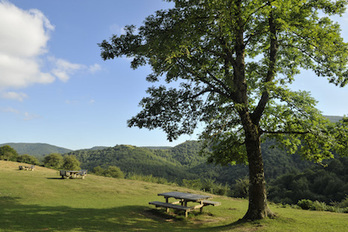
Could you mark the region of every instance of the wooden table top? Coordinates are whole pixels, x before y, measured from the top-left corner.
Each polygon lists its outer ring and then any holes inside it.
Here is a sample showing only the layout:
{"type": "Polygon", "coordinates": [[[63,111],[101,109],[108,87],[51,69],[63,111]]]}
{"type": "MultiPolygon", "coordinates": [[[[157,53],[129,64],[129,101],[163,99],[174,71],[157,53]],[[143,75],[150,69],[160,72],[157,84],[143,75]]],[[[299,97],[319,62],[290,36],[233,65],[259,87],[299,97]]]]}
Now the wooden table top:
{"type": "Polygon", "coordinates": [[[173,192],[159,193],[158,196],[164,196],[166,198],[172,197],[176,199],[180,199],[190,201],[198,201],[213,198],[210,196],[195,194],[179,192],[174,191],[176,192],[173,192]]]}

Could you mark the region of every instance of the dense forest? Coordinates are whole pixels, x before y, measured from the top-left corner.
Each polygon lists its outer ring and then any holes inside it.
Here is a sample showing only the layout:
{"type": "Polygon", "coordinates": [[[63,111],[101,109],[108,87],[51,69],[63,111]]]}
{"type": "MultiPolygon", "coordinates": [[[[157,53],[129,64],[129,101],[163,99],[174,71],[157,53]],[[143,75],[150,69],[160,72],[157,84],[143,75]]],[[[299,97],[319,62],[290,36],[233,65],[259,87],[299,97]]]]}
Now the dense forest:
{"type": "MultiPolygon", "coordinates": [[[[98,166],[105,168],[109,166],[118,166],[125,174],[132,174],[151,175],[158,177],[165,178],[170,181],[176,181],[184,179],[191,180],[201,178],[212,179],[223,184],[234,185],[235,181],[248,175],[248,170],[246,165],[235,165],[217,166],[206,162],[206,157],[199,155],[200,143],[196,141],[188,141],[172,148],[154,148],[138,147],[126,145],[120,145],[100,150],[80,150],[67,153],[67,155],[74,155],[81,163],[82,168],[90,170],[98,166]]],[[[266,175],[268,181],[290,172],[300,172],[313,165],[312,163],[300,160],[299,156],[295,155],[288,155],[282,150],[274,146],[273,141],[265,141],[262,146],[262,150],[264,155],[266,175]]]]}
{"type": "Polygon", "coordinates": [[[332,159],[322,166],[315,166],[302,172],[294,172],[288,173],[272,181],[268,190],[269,192],[269,198],[276,203],[290,204],[294,204],[303,199],[308,199],[313,201],[318,200],[316,201],[324,202],[328,204],[342,201],[346,197],[348,197],[348,158],[337,157],[336,159],[332,159]]]}
{"type": "Polygon", "coordinates": [[[17,153],[21,155],[25,154],[34,156],[39,159],[43,158],[43,156],[49,154],[54,153],[58,153],[62,154],[67,153],[73,150],[68,149],[43,143],[42,143],[8,143],[4,144],[0,144],[0,147],[6,145],[8,145],[17,151],[17,153]]]}
{"type": "MultiPolygon", "coordinates": [[[[103,172],[105,176],[116,176],[109,174],[116,171],[128,178],[146,177],[155,178],[163,183],[172,182],[189,187],[211,191],[214,187],[214,193],[223,194],[239,197],[247,197],[248,169],[246,165],[229,165],[223,166],[206,163],[206,157],[200,155],[200,143],[196,141],[187,141],[175,147],[139,147],[127,145],[118,145],[114,147],[102,147],[73,151],[63,154],[64,157],[73,156],[79,161],[82,169],[86,169],[97,174],[103,172]]],[[[302,199],[316,200],[327,203],[340,202],[347,196],[348,190],[348,158],[337,157],[321,165],[302,160],[298,155],[288,155],[287,152],[275,146],[273,141],[267,140],[262,145],[265,167],[265,172],[270,200],[277,203],[288,204],[295,204],[302,199]]],[[[7,145],[0,148],[0,159],[10,160],[35,164],[41,163],[34,157],[26,154],[21,155],[7,145]]],[[[55,150],[54,145],[48,151],[55,150]]],[[[46,159],[51,152],[47,152],[46,159]]]]}

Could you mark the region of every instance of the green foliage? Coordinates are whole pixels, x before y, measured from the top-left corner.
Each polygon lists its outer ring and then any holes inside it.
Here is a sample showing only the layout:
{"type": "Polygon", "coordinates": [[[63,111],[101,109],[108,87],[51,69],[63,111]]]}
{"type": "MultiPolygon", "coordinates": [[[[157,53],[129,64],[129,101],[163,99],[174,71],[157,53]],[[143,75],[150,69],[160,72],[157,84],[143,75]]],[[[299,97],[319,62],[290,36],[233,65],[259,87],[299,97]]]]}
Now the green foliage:
{"type": "Polygon", "coordinates": [[[348,164],[348,158],[337,158],[327,163],[326,166],[316,166],[303,172],[297,173],[290,173],[283,175],[271,182],[268,190],[269,194],[269,199],[275,202],[280,202],[284,204],[294,204],[301,199],[309,199],[313,201],[317,200],[328,204],[332,202],[339,202],[344,199],[348,190],[348,170],[345,168],[348,164]]]}
{"type": "Polygon", "coordinates": [[[232,196],[242,198],[247,198],[249,195],[249,178],[247,177],[242,178],[244,179],[240,179],[236,180],[236,183],[233,188],[232,196]]]}
{"type": "Polygon", "coordinates": [[[69,170],[78,170],[82,169],[80,167],[80,162],[75,156],[71,155],[65,155],[63,158],[63,160],[62,169],[69,170]]]}
{"type": "Polygon", "coordinates": [[[279,231],[286,232],[301,231],[312,232],[325,231],[346,232],[348,225],[348,214],[335,214],[327,212],[300,211],[292,208],[279,208],[275,206],[271,206],[280,217],[270,220],[238,223],[249,203],[245,200],[214,196],[213,201],[221,202],[221,206],[215,207],[209,206],[204,209],[203,214],[194,213],[187,221],[180,216],[174,219],[165,215],[164,210],[158,210],[148,204],[149,201],[164,200],[156,195],[165,191],[172,191],[193,192],[204,195],[205,193],[175,186],[162,185],[139,181],[132,181],[124,179],[107,178],[91,175],[83,181],[63,181],[57,180],[57,171],[50,169],[42,168],[38,171],[30,172],[18,172],[18,163],[0,161],[0,186],[7,186],[1,189],[0,204],[0,231],[12,232],[25,231],[68,231],[72,232],[83,231],[157,231],[176,232],[181,231],[204,232],[233,231],[279,231]]]}
{"type": "Polygon", "coordinates": [[[34,156],[32,156],[27,154],[23,154],[25,155],[20,155],[17,157],[17,161],[19,162],[31,164],[36,165],[40,164],[39,160],[34,156]]]}
{"type": "MultiPolygon", "coordinates": [[[[324,15],[343,14],[347,1],[306,1],[280,0],[268,2],[256,0],[247,2],[241,1],[233,3],[226,1],[191,1],[187,2],[176,0],[174,9],[161,10],[146,18],[144,25],[137,29],[134,25],[127,26],[124,35],[114,35],[109,42],[105,40],[98,45],[102,48],[101,55],[104,60],[123,56],[132,57],[131,68],[137,68],[144,65],[150,65],[153,71],[146,79],[151,82],[158,82],[163,75],[167,83],[179,81],[179,87],[153,86],[148,89],[149,97],[144,97],[140,104],[144,110],[128,121],[129,126],[145,127],[150,129],[161,128],[167,133],[169,140],[175,139],[182,134],[191,134],[200,120],[206,127],[201,137],[212,162],[224,164],[232,162],[247,163],[245,136],[250,133],[259,136],[263,135],[275,138],[292,153],[298,152],[304,158],[318,162],[332,157],[331,145],[341,151],[333,131],[328,129],[333,127],[315,107],[316,102],[306,91],[293,92],[286,85],[292,82],[301,69],[311,69],[319,76],[327,77],[331,83],[342,86],[347,83],[347,73],[346,64],[348,47],[341,37],[339,26],[324,15]],[[247,122],[257,127],[258,134],[249,126],[247,122]]],[[[346,134],[346,125],[339,130],[346,134]]]]}
{"type": "MultiPolygon", "coordinates": [[[[191,178],[196,177],[194,174],[186,172],[186,168],[173,158],[173,155],[167,150],[150,149],[131,146],[120,145],[108,148],[101,150],[81,150],[69,153],[67,155],[75,155],[81,162],[84,169],[92,170],[94,167],[99,166],[105,170],[108,166],[117,166],[126,174],[132,173],[146,176],[151,175],[164,178],[170,181],[174,181],[177,179],[191,178]]],[[[179,157],[180,155],[176,153],[175,157],[179,157]]]]}
{"type": "Polygon", "coordinates": [[[59,147],[52,145],[41,143],[8,143],[6,144],[14,148],[18,153],[19,154],[28,154],[40,159],[45,155],[53,153],[57,153],[62,154],[72,151],[69,149],[59,147]]]}
{"type": "Polygon", "coordinates": [[[97,167],[94,167],[92,172],[95,174],[100,176],[103,175],[103,174],[105,170],[99,166],[95,166],[97,167]]]}
{"type": "Polygon", "coordinates": [[[297,204],[298,206],[305,210],[309,210],[313,205],[313,202],[312,201],[307,199],[302,199],[304,200],[300,200],[297,204]]]}
{"type": "Polygon", "coordinates": [[[249,204],[257,207],[263,205],[263,209],[256,208],[248,210],[247,219],[259,219],[270,212],[266,206],[265,183],[261,151],[261,139],[268,137],[276,140],[292,154],[297,153],[303,158],[319,163],[326,159],[334,158],[333,151],[348,156],[347,147],[348,121],[334,125],[316,109],[316,101],[306,91],[292,91],[289,87],[301,69],[312,70],[316,75],[327,78],[329,82],[342,87],[348,83],[347,75],[348,46],[340,35],[340,27],[326,15],[343,15],[346,9],[347,1],[278,0],[270,1],[253,0],[249,1],[232,1],[220,0],[192,1],[172,0],[175,4],[173,8],[159,11],[145,19],[143,26],[137,28],[133,25],[126,26],[124,35],[113,35],[109,42],[105,40],[100,44],[102,58],[106,60],[124,56],[132,58],[131,67],[135,69],[150,64],[152,73],[146,77],[149,82],[158,82],[163,76],[167,85],[151,86],[147,91],[148,95],[139,102],[142,110],[128,121],[128,126],[151,129],[160,128],[166,133],[169,141],[176,139],[183,134],[192,134],[198,125],[205,125],[200,137],[203,141],[202,150],[208,154],[210,162],[226,165],[248,163],[250,168],[250,186],[253,190],[249,201],[258,200],[261,204],[249,204]],[[169,83],[175,83],[175,88],[169,83]]]}
{"type": "Polygon", "coordinates": [[[109,166],[103,173],[103,175],[107,177],[120,178],[124,178],[124,175],[120,168],[119,168],[115,166],[109,166]]]}
{"type": "Polygon", "coordinates": [[[344,199],[339,203],[339,207],[344,208],[348,208],[348,194],[345,199],[344,199]]]}
{"type": "Polygon", "coordinates": [[[63,164],[63,156],[60,154],[56,153],[52,153],[44,157],[43,163],[45,167],[47,167],[57,169],[61,168],[61,167],[63,164]]]}
{"type": "Polygon", "coordinates": [[[301,199],[296,205],[305,210],[322,211],[326,211],[340,213],[348,213],[348,207],[343,207],[339,204],[335,206],[336,205],[327,205],[326,203],[317,201],[313,201],[306,199],[301,199]]]}
{"type": "Polygon", "coordinates": [[[9,145],[5,145],[1,147],[0,148],[0,160],[15,161],[17,160],[18,156],[18,155],[17,151],[10,146],[9,145]]]}
{"type": "Polygon", "coordinates": [[[167,184],[168,185],[173,183],[169,183],[165,178],[159,177],[155,177],[152,175],[142,175],[131,173],[127,175],[127,179],[134,180],[143,181],[153,183],[163,184],[167,184]]]}

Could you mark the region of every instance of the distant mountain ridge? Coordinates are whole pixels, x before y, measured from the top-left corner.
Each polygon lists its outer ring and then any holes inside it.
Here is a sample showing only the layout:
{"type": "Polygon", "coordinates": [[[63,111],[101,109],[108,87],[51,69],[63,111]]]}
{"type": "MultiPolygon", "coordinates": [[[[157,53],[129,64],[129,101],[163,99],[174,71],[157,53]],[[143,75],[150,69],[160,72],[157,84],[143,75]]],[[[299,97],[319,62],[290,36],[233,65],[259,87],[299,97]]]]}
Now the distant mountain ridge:
{"type": "Polygon", "coordinates": [[[31,155],[36,157],[39,158],[43,157],[45,155],[53,153],[57,153],[62,154],[67,153],[73,151],[70,149],[64,148],[44,143],[3,143],[5,144],[0,144],[0,146],[8,145],[10,146],[17,151],[19,155],[26,154],[31,155]]]}

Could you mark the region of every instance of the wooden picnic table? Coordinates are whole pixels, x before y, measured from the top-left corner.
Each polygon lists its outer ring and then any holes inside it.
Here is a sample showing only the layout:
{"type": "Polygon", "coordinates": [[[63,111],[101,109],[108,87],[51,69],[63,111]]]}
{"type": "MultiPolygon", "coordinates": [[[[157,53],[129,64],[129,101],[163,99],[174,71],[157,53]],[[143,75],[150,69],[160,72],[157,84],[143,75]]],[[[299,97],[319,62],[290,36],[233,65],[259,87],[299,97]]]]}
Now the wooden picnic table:
{"type": "Polygon", "coordinates": [[[19,170],[29,170],[33,171],[35,169],[35,165],[30,165],[32,166],[19,166],[19,170]]]}
{"type": "Polygon", "coordinates": [[[204,206],[212,205],[215,206],[220,205],[220,202],[207,201],[207,200],[212,198],[211,196],[203,195],[188,193],[173,191],[175,192],[171,192],[159,193],[158,196],[162,196],[165,198],[166,202],[161,202],[157,201],[151,202],[148,203],[154,205],[157,207],[162,207],[166,208],[166,212],[169,212],[169,208],[186,211],[185,212],[185,217],[187,217],[188,212],[196,209],[200,209],[200,212],[202,212],[204,206]],[[173,198],[179,200],[179,201],[169,203],[169,198],[173,198]],[[187,203],[190,202],[194,202],[199,204],[192,206],[188,206],[187,203]]]}
{"type": "Polygon", "coordinates": [[[190,202],[197,202],[202,203],[203,200],[206,200],[212,198],[211,196],[210,196],[195,194],[180,192],[175,192],[177,191],[173,192],[159,193],[158,196],[164,196],[165,199],[167,204],[169,202],[169,198],[172,198],[179,199],[181,204],[187,206],[187,203],[190,202]]]}
{"type": "Polygon", "coordinates": [[[77,171],[69,170],[60,170],[60,175],[64,180],[64,178],[71,179],[79,177],[81,177],[83,180],[87,174],[87,170],[81,170],[77,171]]]}

